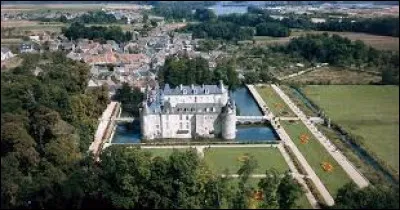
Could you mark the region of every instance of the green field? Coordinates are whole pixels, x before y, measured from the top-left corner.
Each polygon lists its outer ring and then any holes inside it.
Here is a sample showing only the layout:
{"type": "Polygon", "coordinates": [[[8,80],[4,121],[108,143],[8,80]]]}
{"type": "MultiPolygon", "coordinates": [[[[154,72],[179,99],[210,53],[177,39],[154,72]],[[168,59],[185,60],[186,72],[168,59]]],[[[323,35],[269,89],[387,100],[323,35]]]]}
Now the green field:
{"type": "Polygon", "coordinates": [[[270,110],[277,116],[287,116],[294,117],[295,115],[292,111],[276,92],[274,91],[270,85],[263,85],[262,87],[258,86],[254,86],[270,110]]]}
{"type": "Polygon", "coordinates": [[[205,160],[212,170],[218,173],[224,173],[224,169],[228,169],[230,174],[236,174],[242,163],[239,159],[243,156],[248,155],[253,155],[258,163],[258,168],[252,173],[257,174],[264,174],[266,169],[275,168],[279,172],[283,173],[289,169],[287,165],[278,148],[256,148],[256,146],[253,148],[210,148],[205,150],[205,160]]]}
{"type": "Polygon", "coordinates": [[[352,181],[351,180],[342,168],[338,164],[333,158],[319,142],[313,136],[306,126],[302,122],[298,121],[291,123],[287,121],[281,121],[281,124],[292,140],[306,159],[317,175],[321,180],[333,197],[335,197],[337,190],[347,183],[352,181]],[[321,167],[322,162],[328,162],[333,166],[333,170],[331,172],[327,172],[321,167]],[[304,144],[300,143],[300,135],[305,134],[310,138],[308,142],[304,144]]]}
{"type": "Polygon", "coordinates": [[[353,135],[357,135],[362,137],[362,141],[368,149],[377,155],[377,157],[385,161],[398,172],[399,168],[399,86],[378,86],[364,85],[352,86],[348,85],[324,86],[313,85],[304,87],[302,90],[307,96],[321,108],[324,109],[326,114],[331,117],[332,121],[336,122],[353,135]]]}

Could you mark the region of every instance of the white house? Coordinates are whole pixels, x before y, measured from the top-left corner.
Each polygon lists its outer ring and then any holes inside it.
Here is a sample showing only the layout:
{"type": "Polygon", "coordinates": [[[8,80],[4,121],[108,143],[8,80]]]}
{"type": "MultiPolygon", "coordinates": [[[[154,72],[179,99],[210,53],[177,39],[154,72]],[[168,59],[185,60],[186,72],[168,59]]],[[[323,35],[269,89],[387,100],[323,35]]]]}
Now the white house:
{"type": "Polygon", "coordinates": [[[1,61],[4,61],[11,58],[15,56],[11,51],[10,49],[5,47],[1,47],[1,61]]]}

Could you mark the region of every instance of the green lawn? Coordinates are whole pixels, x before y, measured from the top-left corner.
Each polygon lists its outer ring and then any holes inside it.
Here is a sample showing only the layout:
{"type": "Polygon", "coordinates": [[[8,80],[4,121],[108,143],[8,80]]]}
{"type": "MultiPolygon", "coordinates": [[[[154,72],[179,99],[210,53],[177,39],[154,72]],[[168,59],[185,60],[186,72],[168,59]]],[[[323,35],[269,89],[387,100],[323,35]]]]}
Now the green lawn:
{"type": "Polygon", "coordinates": [[[224,169],[228,169],[230,174],[236,174],[242,162],[237,159],[247,154],[254,156],[258,163],[258,168],[253,172],[256,174],[264,174],[266,169],[274,168],[282,173],[289,169],[285,161],[280,152],[277,148],[256,148],[256,146],[253,148],[210,148],[205,149],[205,160],[212,170],[218,173],[224,173],[224,169]]]}
{"type": "Polygon", "coordinates": [[[262,87],[256,86],[255,87],[258,92],[267,105],[270,110],[277,116],[295,116],[295,115],[292,111],[287,105],[280,97],[272,88],[270,85],[263,85],[262,87]]]}
{"type": "Polygon", "coordinates": [[[362,141],[370,152],[371,150],[377,157],[388,163],[395,171],[399,172],[399,86],[393,86],[351,85],[337,85],[333,86],[325,85],[311,85],[302,89],[305,94],[322,109],[324,109],[326,114],[331,117],[332,121],[336,122],[340,125],[347,131],[351,133],[362,137],[362,141]]]}
{"type": "Polygon", "coordinates": [[[292,140],[296,145],[307,161],[324,184],[333,197],[335,197],[337,190],[347,183],[352,181],[351,180],[342,168],[338,164],[333,158],[319,142],[315,139],[311,133],[303,123],[299,121],[292,123],[287,122],[289,121],[281,121],[281,124],[292,140]],[[321,165],[323,161],[329,162],[333,167],[333,171],[329,172],[324,171],[321,165]],[[299,137],[303,134],[308,135],[309,139],[308,143],[302,144],[299,137]]]}

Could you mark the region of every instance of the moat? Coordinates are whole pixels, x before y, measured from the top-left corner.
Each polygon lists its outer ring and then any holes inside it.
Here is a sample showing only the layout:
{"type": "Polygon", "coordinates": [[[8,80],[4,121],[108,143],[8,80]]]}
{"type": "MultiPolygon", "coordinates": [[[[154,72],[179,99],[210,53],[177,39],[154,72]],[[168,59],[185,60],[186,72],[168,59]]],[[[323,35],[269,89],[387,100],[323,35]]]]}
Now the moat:
{"type": "MultiPolygon", "coordinates": [[[[237,126],[235,142],[269,142],[279,140],[279,138],[272,127],[268,125],[247,125],[243,126],[237,126]]],[[[246,87],[242,87],[230,92],[231,96],[235,101],[236,105],[239,109],[239,113],[236,115],[243,116],[261,116],[262,113],[257,104],[257,103],[249,91],[246,87]]],[[[116,128],[114,136],[113,135],[112,143],[140,143],[140,127],[138,124],[134,124],[118,124],[116,128]]]]}

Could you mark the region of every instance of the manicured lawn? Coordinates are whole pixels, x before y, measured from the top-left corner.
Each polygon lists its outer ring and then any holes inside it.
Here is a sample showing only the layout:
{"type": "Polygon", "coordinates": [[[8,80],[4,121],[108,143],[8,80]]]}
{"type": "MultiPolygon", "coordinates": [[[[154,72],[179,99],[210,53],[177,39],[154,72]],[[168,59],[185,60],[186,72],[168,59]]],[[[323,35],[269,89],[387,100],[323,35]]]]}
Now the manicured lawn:
{"type": "Polygon", "coordinates": [[[172,154],[173,150],[177,150],[178,151],[183,152],[189,149],[163,149],[165,148],[150,149],[142,148],[142,149],[150,152],[155,156],[165,157],[169,157],[172,154]]]}
{"type": "Polygon", "coordinates": [[[212,170],[218,173],[224,173],[224,169],[228,169],[230,174],[236,174],[240,167],[242,163],[239,159],[244,156],[249,155],[253,155],[258,163],[258,168],[252,173],[257,174],[264,174],[266,169],[274,168],[280,172],[283,173],[289,169],[284,159],[281,154],[277,148],[256,148],[256,146],[253,148],[209,148],[205,149],[205,160],[209,166],[212,170]]]}
{"type": "Polygon", "coordinates": [[[281,124],[292,140],[296,145],[307,161],[314,170],[317,175],[321,180],[333,197],[336,195],[338,189],[347,183],[352,181],[351,180],[342,168],[338,164],[330,155],[322,145],[315,139],[311,133],[303,123],[299,121],[292,123],[287,122],[289,121],[281,121],[281,124]],[[328,162],[333,166],[333,170],[331,172],[327,172],[321,167],[322,162],[328,162]],[[300,140],[300,136],[305,133],[309,138],[308,142],[303,144],[300,140]]]}
{"type": "Polygon", "coordinates": [[[377,157],[388,163],[395,171],[399,172],[399,86],[393,86],[351,85],[337,85],[333,86],[325,85],[311,85],[302,89],[305,94],[322,109],[324,109],[326,114],[334,121],[343,127],[347,131],[354,135],[361,136],[363,142],[369,151],[375,153],[377,157]]]}
{"type": "Polygon", "coordinates": [[[270,110],[277,116],[295,116],[295,115],[287,105],[280,97],[272,88],[270,85],[263,85],[262,87],[258,86],[254,86],[267,105],[270,110]]]}

